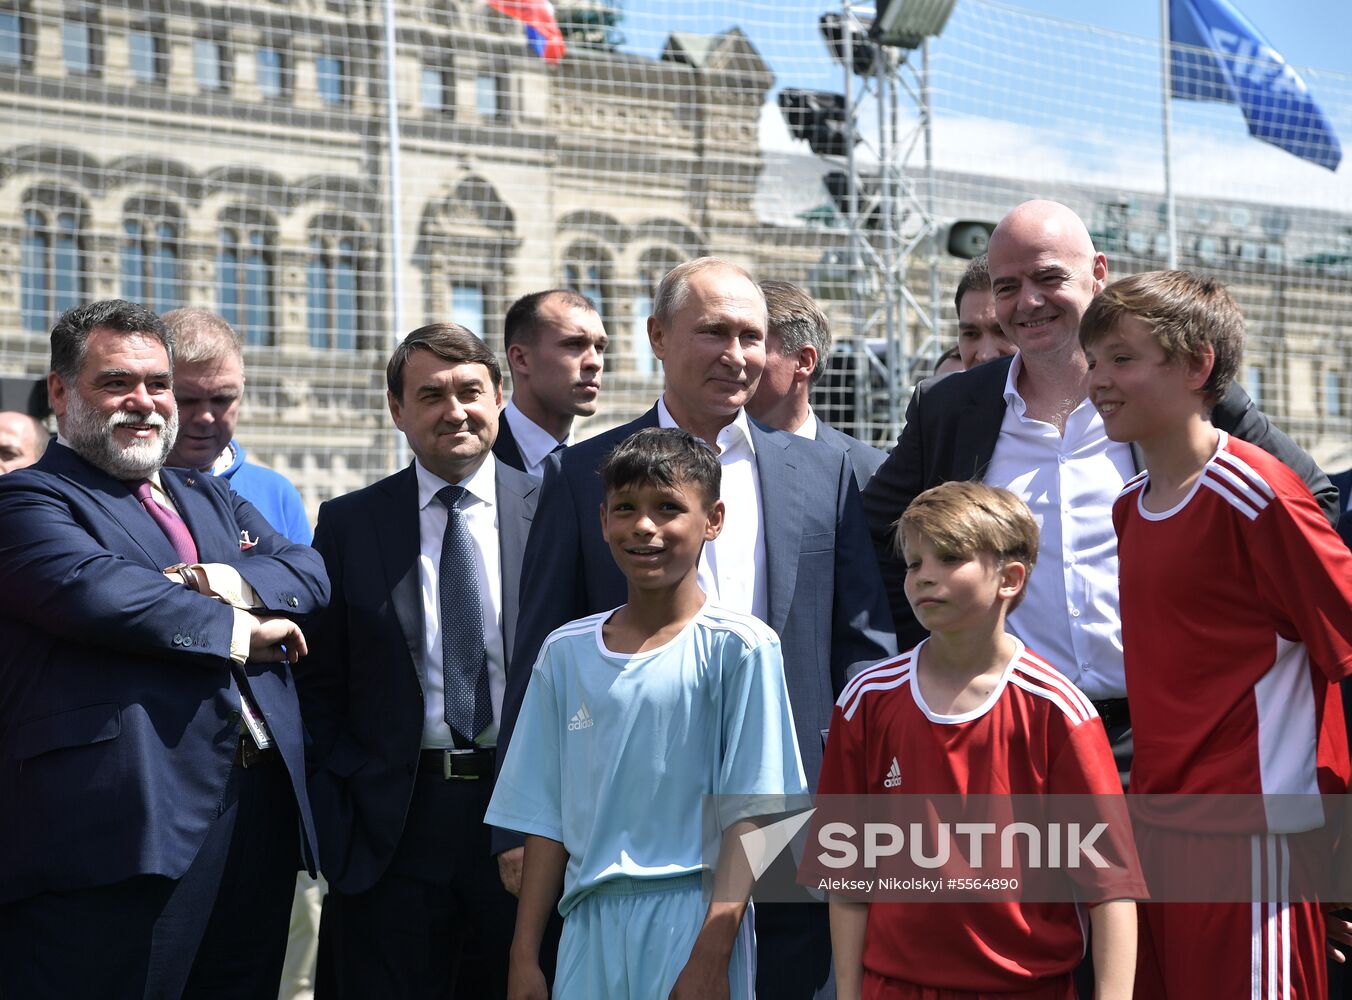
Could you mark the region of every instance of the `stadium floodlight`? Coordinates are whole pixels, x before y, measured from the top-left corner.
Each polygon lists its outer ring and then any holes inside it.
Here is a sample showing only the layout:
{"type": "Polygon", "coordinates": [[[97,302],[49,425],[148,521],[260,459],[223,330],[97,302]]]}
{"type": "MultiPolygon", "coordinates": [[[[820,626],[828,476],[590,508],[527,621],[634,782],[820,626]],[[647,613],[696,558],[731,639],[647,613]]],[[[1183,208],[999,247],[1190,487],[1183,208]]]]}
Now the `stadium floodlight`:
{"type": "Polygon", "coordinates": [[[941,33],[955,5],[957,0],[878,0],[877,14],[868,35],[878,44],[909,50],[919,48],[926,38],[937,36],[941,33]]]}
{"type": "Polygon", "coordinates": [[[877,44],[869,39],[866,32],[867,24],[854,18],[848,18],[837,12],[827,12],[819,18],[820,31],[835,61],[845,66],[846,54],[846,38],[849,38],[851,68],[857,76],[871,76],[876,72],[876,60],[884,55],[877,44]]]}
{"type": "Polygon", "coordinates": [[[846,122],[845,98],[841,94],[792,88],[785,88],[778,94],[778,103],[787,126],[796,138],[807,141],[814,155],[841,157],[846,156],[851,146],[858,141],[846,122]]]}
{"type": "Polygon", "coordinates": [[[995,224],[989,221],[977,220],[956,220],[950,225],[947,235],[946,246],[948,254],[961,259],[972,259],[986,252],[995,224]]]}

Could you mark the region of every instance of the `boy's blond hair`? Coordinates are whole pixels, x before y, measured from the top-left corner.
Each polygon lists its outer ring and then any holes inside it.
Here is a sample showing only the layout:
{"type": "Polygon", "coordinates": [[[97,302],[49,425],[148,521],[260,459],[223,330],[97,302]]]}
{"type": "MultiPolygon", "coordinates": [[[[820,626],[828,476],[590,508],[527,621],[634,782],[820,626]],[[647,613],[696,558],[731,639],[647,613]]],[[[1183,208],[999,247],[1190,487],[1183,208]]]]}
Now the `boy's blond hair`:
{"type": "MultiPolygon", "coordinates": [[[[1038,556],[1039,534],[1036,522],[1027,505],[1010,491],[976,482],[951,481],[929,489],[917,496],[896,523],[894,546],[897,553],[902,554],[904,536],[908,534],[924,536],[941,556],[966,558],[983,553],[990,553],[1002,564],[1010,562],[1024,563],[1030,575],[1038,556]]],[[[1026,585],[1011,602],[1008,610],[1013,611],[1021,602],[1026,591],[1026,585]]]]}
{"type": "Polygon", "coordinates": [[[1214,278],[1188,271],[1157,271],[1134,275],[1111,283],[1094,298],[1081,321],[1079,339],[1085,350],[1101,339],[1125,316],[1133,316],[1148,324],[1169,361],[1179,357],[1196,357],[1202,348],[1210,346],[1215,356],[1211,374],[1201,391],[1213,402],[1229,388],[1239,369],[1243,351],[1244,323],[1239,307],[1223,284],[1214,278]]]}

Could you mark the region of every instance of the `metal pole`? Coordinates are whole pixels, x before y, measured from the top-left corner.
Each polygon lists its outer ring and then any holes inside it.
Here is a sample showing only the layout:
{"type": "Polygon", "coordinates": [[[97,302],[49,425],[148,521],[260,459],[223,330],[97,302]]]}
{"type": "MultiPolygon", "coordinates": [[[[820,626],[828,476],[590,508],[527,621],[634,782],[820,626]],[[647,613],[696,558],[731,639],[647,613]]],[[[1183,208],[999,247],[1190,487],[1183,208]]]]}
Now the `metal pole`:
{"type": "MultiPolygon", "coordinates": [[[[858,172],[855,151],[857,123],[853,83],[853,11],[852,4],[847,0],[843,6],[843,93],[847,126],[845,155],[847,180],[846,209],[850,243],[849,264],[854,292],[851,298],[852,332],[863,342],[863,302],[864,286],[862,273],[863,261],[859,245],[858,199],[859,195],[858,172]]],[[[856,397],[860,387],[856,385],[856,397]]],[[[862,388],[867,391],[866,383],[862,388]]]]}
{"type": "Polygon", "coordinates": [[[876,47],[874,64],[877,85],[881,198],[884,274],[881,288],[885,304],[887,430],[887,441],[894,442],[900,433],[900,395],[897,383],[897,374],[901,367],[901,338],[904,332],[898,328],[901,318],[898,314],[899,282],[905,279],[897,274],[900,241],[896,162],[899,146],[897,135],[895,88],[882,45],[876,47]]]}
{"type": "Polygon", "coordinates": [[[1171,69],[1172,50],[1169,17],[1169,0],[1160,0],[1161,36],[1162,102],[1163,154],[1167,241],[1167,267],[1171,270],[1178,268],[1176,205],[1172,179],[1171,150],[1172,138],[1171,101],[1172,88],[1171,69]]]}
{"type": "Polygon", "coordinates": [[[933,363],[941,352],[939,316],[940,290],[937,263],[940,251],[939,243],[940,233],[935,221],[936,215],[936,191],[937,181],[933,153],[932,98],[929,37],[922,44],[922,76],[920,92],[920,111],[923,119],[924,163],[927,189],[926,202],[927,223],[931,229],[930,242],[931,251],[929,271],[930,317],[930,340],[935,345],[931,357],[924,360],[933,363]]]}
{"type": "MultiPolygon", "coordinates": [[[[395,18],[395,0],[385,0],[385,44],[386,66],[388,167],[387,189],[388,199],[388,252],[387,285],[391,299],[391,316],[394,347],[401,341],[406,330],[403,312],[401,263],[402,254],[401,183],[401,149],[397,95],[396,62],[397,41],[395,18]]],[[[409,460],[407,442],[402,433],[393,429],[396,468],[402,468],[409,460]]]]}

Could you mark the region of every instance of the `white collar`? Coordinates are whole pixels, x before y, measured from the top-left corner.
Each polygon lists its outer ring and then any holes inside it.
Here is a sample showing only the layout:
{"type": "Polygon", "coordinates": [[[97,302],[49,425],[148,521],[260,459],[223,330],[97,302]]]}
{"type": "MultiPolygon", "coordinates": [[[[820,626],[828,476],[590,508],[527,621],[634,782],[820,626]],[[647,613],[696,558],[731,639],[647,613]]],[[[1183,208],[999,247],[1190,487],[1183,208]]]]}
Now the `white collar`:
{"type": "MultiPolygon", "coordinates": [[[[721,454],[736,446],[739,440],[743,440],[754,456],[755,450],[750,431],[750,427],[744,406],[738,410],[733,420],[719,431],[717,436],[718,452],[721,454]]],[[[666,406],[664,393],[657,402],[658,418],[658,426],[664,428],[675,428],[680,427],[666,406]]]]}
{"type": "Polygon", "coordinates": [[[803,422],[792,434],[811,440],[816,440],[818,435],[818,421],[813,410],[809,408],[808,414],[803,422]]]}
{"type": "Polygon", "coordinates": [[[528,417],[512,400],[505,406],[501,419],[507,419],[525,464],[531,468],[538,466],[560,445],[571,446],[574,442],[574,437],[571,431],[561,442],[557,440],[547,431],[528,417]]]}
{"type": "Polygon", "coordinates": [[[469,476],[455,484],[451,484],[428,470],[418,459],[414,463],[418,489],[418,505],[420,510],[425,509],[430,503],[434,502],[439,491],[450,485],[457,485],[463,488],[477,501],[492,507],[495,503],[496,496],[495,485],[495,456],[489,450],[479,468],[469,476]]]}

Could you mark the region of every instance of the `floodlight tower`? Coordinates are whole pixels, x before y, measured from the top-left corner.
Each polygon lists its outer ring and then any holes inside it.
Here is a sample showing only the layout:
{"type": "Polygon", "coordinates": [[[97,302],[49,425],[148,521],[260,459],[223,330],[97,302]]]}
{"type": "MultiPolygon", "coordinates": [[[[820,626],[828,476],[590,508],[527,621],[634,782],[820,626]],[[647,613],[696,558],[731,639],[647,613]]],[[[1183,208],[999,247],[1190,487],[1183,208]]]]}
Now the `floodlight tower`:
{"type": "Polygon", "coordinates": [[[863,348],[857,383],[863,414],[881,416],[888,444],[899,435],[905,403],[918,366],[940,353],[938,262],[945,230],[936,217],[928,40],[941,32],[957,0],[843,0],[841,10],[823,15],[820,27],[833,55],[844,69],[844,173],[842,214],[846,224],[854,288],[851,325],[863,348]],[[909,280],[909,265],[918,255],[927,262],[927,287],[915,288],[909,280]],[[862,124],[861,114],[871,98],[877,113],[876,140],[862,124]],[[877,163],[876,179],[862,169],[856,145],[872,153],[877,163]],[[885,358],[881,363],[867,343],[882,340],[885,358]],[[912,120],[903,126],[902,104],[913,110],[912,120]],[[917,186],[913,165],[918,158],[923,188],[917,186]]]}

